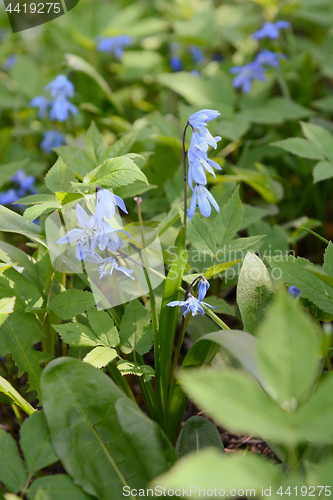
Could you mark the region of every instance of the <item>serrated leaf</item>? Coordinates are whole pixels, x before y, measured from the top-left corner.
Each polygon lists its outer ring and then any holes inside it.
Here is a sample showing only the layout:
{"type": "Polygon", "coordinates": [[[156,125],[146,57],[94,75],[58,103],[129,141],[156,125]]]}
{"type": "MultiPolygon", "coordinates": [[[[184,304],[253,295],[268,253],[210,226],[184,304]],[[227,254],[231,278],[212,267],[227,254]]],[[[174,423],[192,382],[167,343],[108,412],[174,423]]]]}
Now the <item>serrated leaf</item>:
{"type": "Polygon", "coordinates": [[[89,322],[91,327],[97,336],[103,343],[104,345],[108,345],[110,347],[114,347],[118,345],[120,341],[117,329],[114,325],[112,318],[104,311],[98,311],[96,307],[88,307],[87,312],[89,322]]]}
{"type": "Polygon", "coordinates": [[[1,357],[10,353],[19,369],[19,376],[24,373],[28,373],[28,382],[30,386],[30,390],[35,390],[40,397],[40,385],[39,381],[42,370],[40,363],[50,360],[50,355],[37,351],[32,347],[36,344],[45,339],[38,325],[37,321],[33,315],[21,312],[13,312],[7,319],[0,329],[0,349],[1,357]]]}
{"type": "Polygon", "coordinates": [[[191,416],[186,422],[179,435],[175,449],[179,458],[191,453],[199,453],[203,449],[209,446],[214,447],[219,450],[224,451],[223,443],[219,432],[212,422],[205,418],[200,416],[191,416]]]}
{"type": "Polygon", "coordinates": [[[117,351],[114,349],[107,347],[98,346],[93,349],[84,357],[83,361],[92,365],[97,368],[101,368],[105,366],[118,356],[117,351]]]}
{"type": "Polygon", "coordinates": [[[127,156],[123,156],[106,160],[101,165],[90,172],[84,179],[84,183],[90,186],[91,189],[101,185],[107,188],[114,187],[120,187],[131,183],[135,181],[142,181],[149,185],[147,178],[131,158],[127,156]]]}
{"type": "Polygon", "coordinates": [[[48,189],[54,193],[59,192],[72,192],[72,185],[71,183],[77,181],[74,173],[63,160],[61,156],[47,173],[45,177],[45,183],[48,189]]]}
{"type": "Polygon", "coordinates": [[[52,325],[59,335],[64,342],[73,347],[98,346],[102,344],[100,340],[96,334],[87,326],[80,323],[67,323],[63,325],[52,325]]]}
{"type": "Polygon", "coordinates": [[[18,263],[18,269],[19,273],[29,280],[41,293],[43,290],[40,284],[38,273],[35,260],[29,255],[18,248],[3,241],[0,241],[0,260],[7,262],[13,261],[18,263]]]}
{"type": "Polygon", "coordinates": [[[38,242],[46,246],[45,240],[42,234],[42,229],[37,225],[24,219],[24,217],[1,205],[0,206],[0,231],[15,233],[20,234],[28,238],[38,242]]]}
{"type": "MultiPolygon", "coordinates": [[[[43,304],[44,298],[41,294],[39,290],[22,274],[18,270],[11,268],[6,271],[1,279],[5,280],[17,298],[21,298],[24,302],[26,307],[31,310],[41,308],[43,304]]],[[[21,308],[21,305],[17,302],[15,309],[21,308]]]]}
{"type": "Polygon", "coordinates": [[[328,160],[333,161],[333,138],[331,134],[324,128],[312,123],[301,122],[302,130],[306,138],[314,144],[315,144],[328,160]]]}
{"type": "Polygon", "coordinates": [[[206,219],[204,220],[197,214],[195,214],[192,219],[191,223],[188,226],[187,234],[193,246],[202,253],[207,252],[212,255],[216,252],[216,242],[214,238],[212,228],[210,223],[206,219]]]}
{"type": "Polygon", "coordinates": [[[50,433],[46,421],[43,410],[41,410],[32,414],[29,418],[24,421],[20,431],[20,445],[23,452],[29,475],[32,474],[43,468],[53,464],[58,461],[58,459],[51,445],[50,438],[50,433]]]}
{"type": "Polygon", "coordinates": [[[227,269],[240,262],[241,262],[242,259],[239,259],[225,263],[219,264],[212,266],[207,269],[206,270],[204,274],[206,279],[210,279],[213,277],[222,273],[227,269]]]}
{"type": "Polygon", "coordinates": [[[314,144],[309,141],[305,140],[306,139],[295,137],[297,138],[290,138],[283,140],[277,141],[269,145],[271,146],[278,147],[283,149],[298,156],[311,159],[324,160],[324,156],[321,150],[314,144]]]}
{"type": "MultiPolygon", "coordinates": [[[[93,169],[95,165],[93,161],[85,150],[78,147],[72,146],[61,146],[53,149],[59,156],[62,161],[65,165],[68,171],[72,177],[75,173],[78,178],[82,178],[84,176],[93,169]]],[[[69,188],[67,189],[58,189],[55,191],[66,191],[70,192],[72,190],[69,188]]],[[[70,179],[74,181],[76,179],[70,179]]]]}
{"type": "Polygon", "coordinates": [[[296,258],[292,256],[282,257],[278,256],[276,257],[265,257],[271,268],[281,270],[282,278],[288,286],[295,286],[299,288],[303,297],[307,298],[310,300],[320,308],[329,313],[333,314],[333,304],[331,300],[327,295],[324,283],[309,270],[308,265],[316,272],[315,266],[306,259],[299,257],[296,258]]]}
{"type": "Polygon", "coordinates": [[[148,312],[138,300],[132,300],[127,306],[121,322],[119,331],[120,343],[120,347],[121,351],[127,354],[135,351],[142,355],[148,352],[152,348],[153,338],[152,326],[150,323],[150,317],[148,312]]]}
{"type": "Polygon", "coordinates": [[[18,493],[23,486],[26,480],[26,474],[24,464],[18,453],[17,445],[11,435],[1,428],[0,429],[0,480],[5,486],[8,491],[14,493],[18,493]]]}
{"type": "Polygon", "coordinates": [[[23,216],[26,220],[31,222],[38,218],[38,217],[44,213],[49,213],[55,210],[56,209],[61,208],[61,204],[57,201],[50,201],[52,202],[40,203],[26,209],[23,216]]]}
{"type": "Polygon", "coordinates": [[[95,306],[94,295],[87,291],[78,290],[74,289],[69,289],[56,296],[49,302],[48,306],[48,310],[54,311],[60,318],[64,320],[73,318],[73,317],[86,311],[89,306],[95,306]]]}
{"type": "Polygon", "coordinates": [[[245,257],[240,273],[237,288],[237,303],[241,313],[244,329],[249,333],[254,334],[261,323],[267,310],[270,305],[274,295],[274,288],[269,274],[263,262],[253,252],[248,252],[245,257]]]}
{"type": "Polygon", "coordinates": [[[30,415],[36,411],[20,394],[6,379],[0,376],[0,393],[4,394],[12,400],[14,404],[15,404],[29,415],[30,415]]]}
{"type": "Polygon", "coordinates": [[[4,298],[0,299],[0,327],[8,317],[14,310],[15,302],[16,297],[10,297],[8,298],[4,298]]]}
{"type": "Polygon", "coordinates": [[[153,376],[154,378],[155,373],[153,368],[147,365],[139,365],[135,363],[129,361],[123,360],[119,360],[117,364],[118,369],[123,376],[130,374],[140,377],[142,376],[145,383],[150,381],[153,376]]]}
{"type": "Polygon", "coordinates": [[[233,308],[228,304],[228,302],[223,299],[219,297],[214,296],[210,296],[205,298],[205,302],[207,303],[214,308],[214,313],[225,314],[233,316],[235,316],[235,312],[233,308]]]}
{"type": "Polygon", "coordinates": [[[55,202],[57,201],[57,197],[53,194],[33,194],[35,195],[30,195],[26,197],[24,197],[18,200],[15,204],[17,203],[25,205],[30,205],[41,204],[51,202],[55,202]]]}

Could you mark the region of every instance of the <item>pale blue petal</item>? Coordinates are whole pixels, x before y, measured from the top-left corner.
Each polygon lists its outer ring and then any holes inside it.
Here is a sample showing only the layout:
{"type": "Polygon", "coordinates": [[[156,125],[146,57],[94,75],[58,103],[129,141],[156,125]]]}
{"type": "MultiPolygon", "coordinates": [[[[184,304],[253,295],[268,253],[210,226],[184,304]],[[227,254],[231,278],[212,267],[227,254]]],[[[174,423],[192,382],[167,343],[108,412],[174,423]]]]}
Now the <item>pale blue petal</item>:
{"type": "Polygon", "coordinates": [[[56,242],[58,244],[63,244],[76,241],[80,239],[81,239],[82,236],[84,236],[84,231],[81,229],[76,228],[71,230],[65,235],[56,242]]]}
{"type": "Polygon", "coordinates": [[[82,228],[88,228],[89,226],[89,218],[87,214],[83,208],[81,207],[79,203],[76,206],[76,213],[79,224],[82,228]]]}
{"type": "Polygon", "coordinates": [[[204,216],[208,218],[210,216],[211,212],[211,207],[208,201],[205,193],[203,190],[203,186],[198,187],[198,205],[200,213],[204,216]]]}

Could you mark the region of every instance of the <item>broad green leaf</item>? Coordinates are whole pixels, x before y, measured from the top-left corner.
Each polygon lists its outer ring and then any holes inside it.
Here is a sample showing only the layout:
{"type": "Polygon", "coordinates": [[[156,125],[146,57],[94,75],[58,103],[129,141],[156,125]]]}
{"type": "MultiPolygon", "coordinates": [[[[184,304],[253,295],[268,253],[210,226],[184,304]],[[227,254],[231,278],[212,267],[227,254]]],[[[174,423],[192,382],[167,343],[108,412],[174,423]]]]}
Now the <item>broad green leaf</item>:
{"type": "Polygon", "coordinates": [[[213,296],[214,295],[205,298],[205,302],[206,302],[214,308],[214,313],[225,314],[233,316],[235,316],[235,312],[232,306],[225,300],[219,297],[213,296]]]}
{"type": "Polygon", "coordinates": [[[86,134],[86,143],[88,152],[90,156],[96,165],[98,165],[98,161],[103,154],[104,154],[107,147],[105,142],[95,123],[96,122],[92,122],[86,134]]]}
{"type": "Polygon", "coordinates": [[[137,300],[132,300],[127,306],[123,315],[119,330],[120,346],[121,351],[127,354],[133,352],[137,352],[142,355],[147,353],[151,349],[153,341],[153,335],[152,326],[150,323],[150,315],[143,305],[137,300]]]}
{"type": "Polygon", "coordinates": [[[325,112],[333,111],[333,96],[331,95],[328,96],[317,100],[316,100],[311,103],[316,109],[319,109],[325,112]]]}
{"type": "Polygon", "coordinates": [[[37,478],[31,485],[28,491],[27,496],[28,500],[94,500],[95,498],[82,491],[82,490],[79,486],[75,485],[73,481],[69,475],[61,474],[56,474],[54,475],[37,478]]]}
{"type": "Polygon", "coordinates": [[[7,262],[13,261],[18,263],[19,270],[20,274],[27,278],[41,293],[43,289],[40,284],[38,272],[35,260],[26,253],[18,248],[3,241],[0,241],[0,260],[7,262]]]}
{"type": "Polygon", "coordinates": [[[302,401],[314,383],[318,367],[320,352],[320,347],[315,326],[301,310],[294,300],[284,290],[280,290],[275,299],[258,331],[257,361],[259,370],[266,383],[265,387],[274,400],[278,402],[282,408],[291,411],[297,407],[298,403],[302,401]]]}
{"type": "Polygon", "coordinates": [[[32,347],[46,338],[42,333],[34,316],[23,312],[13,312],[7,319],[0,329],[0,352],[2,356],[11,354],[15,362],[19,369],[19,376],[24,373],[28,373],[28,382],[31,390],[35,390],[39,398],[40,394],[40,385],[39,381],[42,370],[41,363],[50,359],[50,355],[37,351],[32,347]]]}
{"type": "Polygon", "coordinates": [[[92,365],[97,368],[101,368],[105,366],[118,356],[117,350],[108,347],[98,346],[93,349],[84,357],[83,361],[92,365]]]}
{"type": "Polygon", "coordinates": [[[268,100],[265,104],[265,109],[270,109],[276,112],[285,120],[296,120],[309,117],[314,114],[312,110],[301,105],[286,98],[282,97],[276,97],[268,100]]]}
{"type": "MultiPolygon", "coordinates": [[[[79,178],[83,177],[95,167],[95,164],[86,151],[80,148],[72,146],[61,146],[53,149],[59,155],[62,167],[61,170],[63,174],[57,176],[56,181],[60,188],[56,189],[56,185],[49,185],[46,183],[47,187],[54,192],[58,191],[61,192],[68,192],[72,191],[71,181],[75,181],[75,173],[79,178]],[[66,174],[65,174],[63,165],[65,166],[66,174]]],[[[45,181],[47,181],[46,177],[45,181]]]]}
{"type": "Polygon", "coordinates": [[[84,59],[77,55],[68,53],[65,56],[66,62],[69,67],[77,71],[80,71],[86,74],[94,80],[100,87],[104,91],[108,98],[120,115],[124,114],[122,106],[106,81],[94,67],[84,59]]]}
{"type": "Polygon", "coordinates": [[[241,313],[244,329],[253,335],[264,318],[264,314],[270,305],[274,294],[274,288],[269,274],[263,262],[253,252],[248,252],[245,257],[240,273],[237,288],[237,303],[241,313]]]}
{"type": "Polygon", "coordinates": [[[237,167],[231,167],[236,176],[236,180],[242,181],[246,183],[260,194],[264,200],[270,203],[276,203],[282,199],[284,192],[282,184],[273,178],[269,170],[265,166],[260,163],[255,163],[254,166],[255,170],[237,167]]]}
{"type": "MultiPolygon", "coordinates": [[[[76,178],[74,172],[65,161],[61,156],[47,173],[45,177],[45,183],[48,189],[54,193],[59,192],[71,192],[73,189],[71,183],[76,181],[76,178]]],[[[61,148],[56,148],[58,154],[61,155],[57,150],[61,148]]]]}
{"type": "Polygon", "coordinates": [[[18,453],[17,445],[11,435],[1,428],[0,429],[0,480],[5,486],[7,490],[12,493],[18,493],[23,486],[26,480],[26,474],[24,464],[18,453]]]}
{"type": "Polygon", "coordinates": [[[23,216],[26,220],[31,222],[38,218],[38,217],[44,213],[49,213],[55,210],[56,209],[61,208],[61,204],[57,201],[52,201],[50,202],[49,202],[37,204],[33,206],[26,209],[23,216]]]}
{"type": "Polygon", "coordinates": [[[110,491],[115,498],[121,498],[123,494],[123,487],[129,485],[133,488],[145,488],[148,482],[152,479],[152,475],[146,472],[147,464],[143,465],[141,460],[135,453],[124,435],[118,422],[115,404],[120,399],[126,399],[123,393],[108,376],[90,365],[71,358],[60,358],[50,363],[43,371],[42,380],[43,407],[50,432],[52,445],[61,462],[76,484],[82,487],[84,491],[102,500],[110,500],[110,491]]]}
{"type": "MultiPolygon", "coordinates": [[[[19,296],[24,302],[28,311],[41,308],[43,304],[43,298],[41,294],[37,288],[17,270],[12,268],[5,271],[2,279],[7,281],[8,284],[13,291],[14,295],[18,298],[19,296]]],[[[15,310],[21,309],[21,304],[17,301],[15,306],[15,310]]]]}
{"type": "MultiPolygon", "coordinates": [[[[330,278],[331,278],[333,282],[333,245],[331,241],[330,241],[325,251],[324,258],[323,268],[323,272],[330,278]]],[[[326,291],[327,291],[331,298],[333,298],[333,293],[332,282],[328,284],[326,280],[326,284],[331,285],[328,287],[326,287],[326,291]]]]}
{"type": "Polygon", "coordinates": [[[254,107],[248,109],[242,110],[238,115],[238,119],[247,122],[257,123],[264,124],[283,124],[283,119],[281,115],[278,111],[264,107],[254,107]]]}
{"type": "Polygon", "coordinates": [[[313,443],[324,444],[333,442],[333,377],[331,373],[325,374],[324,378],[319,384],[315,393],[308,402],[299,409],[298,414],[298,422],[304,431],[304,433],[313,443]]]}
{"type": "Polygon", "coordinates": [[[25,205],[30,205],[41,204],[51,202],[55,202],[57,201],[57,197],[53,194],[32,194],[34,195],[29,195],[18,200],[18,202],[14,202],[25,205]]]}
{"type": "Polygon", "coordinates": [[[147,178],[133,160],[133,159],[127,156],[123,156],[106,160],[99,166],[86,175],[83,182],[91,188],[101,185],[105,187],[118,187],[126,185],[138,180],[148,184],[147,178]]]}
{"type": "Polygon", "coordinates": [[[333,138],[331,134],[325,129],[317,125],[310,123],[301,122],[302,131],[307,139],[317,146],[322,153],[328,160],[333,161],[333,138]]]}
{"type": "MultiPolygon", "coordinates": [[[[216,253],[216,258],[219,262],[219,260],[226,260],[234,258],[240,255],[236,253],[252,247],[262,239],[266,236],[264,235],[253,236],[233,239],[226,245],[220,247],[216,253]]],[[[233,261],[234,263],[237,261],[233,261]]]]}
{"type": "Polygon", "coordinates": [[[42,235],[42,229],[37,225],[24,219],[24,217],[1,205],[0,206],[0,231],[15,233],[20,234],[28,238],[38,242],[46,246],[46,242],[42,235]]]}
{"type": "Polygon", "coordinates": [[[203,449],[209,446],[214,447],[224,452],[224,447],[218,429],[207,419],[200,416],[191,416],[186,422],[179,435],[176,446],[176,450],[178,457],[182,457],[190,453],[199,453],[203,449]]]}
{"type": "Polygon", "coordinates": [[[314,183],[316,183],[330,178],[333,177],[333,162],[331,161],[319,161],[315,166],[313,170],[313,175],[314,183]]]}
{"type": "Polygon", "coordinates": [[[169,469],[177,461],[177,456],[171,444],[158,424],[147,417],[133,401],[122,398],[117,401],[115,406],[117,413],[118,421],[122,430],[123,434],[132,447],[133,451],[146,469],[146,473],[152,477],[156,477],[169,469]]]}
{"type": "Polygon", "coordinates": [[[213,255],[216,250],[216,242],[213,236],[213,233],[211,225],[206,219],[204,220],[197,214],[195,214],[191,222],[188,226],[187,235],[193,245],[198,250],[202,253],[207,253],[213,255]]]}
{"type": "Polygon", "coordinates": [[[135,363],[129,361],[123,360],[119,360],[117,364],[118,369],[123,376],[131,374],[139,377],[143,377],[144,382],[149,382],[153,376],[154,377],[155,373],[153,368],[147,365],[139,365],[135,363]]]}
{"type": "Polygon", "coordinates": [[[287,444],[294,444],[300,440],[299,430],[295,425],[294,414],[289,414],[278,406],[263,390],[252,377],[233,369],[218,370],[183,371],[178,377],[183,388],[198,407],[203,409],[220,425],[232,432],[257,435],[266,440],[271,440],[276,443],[287,444]]]}
{"type": "MultiPolygon", "coordinates": [[[[322,281],[324,283],[328,285],[333,288],[333,278],[329,276],[320,270],[316,268],[314,268],[310,266],[305,266],[304,270],[305,269],[309,271],[322,281]]],[[[326,288],[329,294],[331,292],[329,288],[326,288]]]]}
{"type": "Polygon", "coordinates": [[[110,347],[116,347],[119,343],[119,337],[117,329],[114,325],[112,318],[104,311],[98,311],[96,307],[88,307],[87,312],[89,322],[91,327],[97,336],[103,343],[103,345],[107,345],[110,347]]]}
{"type": "Polygon", "coordinates": [[[48,305],[48,309],[54,311],[60,318],[64,320],[73,318],[73,317],[86,311],[89,306],[95,306],[94,296],[90,292],[74,289],[69,289],[56,296],[50,301],[48,305]]]}
{"type": "Polygon", "coordinates": [[[282,278],[288,286],[295,286],[299,288],[303,297],[307,298],[310,300],[320,308],[329,313],[333,314],[333,304],[331,300],[328,296],[323,282],[309,270],[309,265],[315,272],[317,268],[306,259],[292,256],[283,257],[277,256],[275,257],[265,257],[271,268],[274,269],[280,270],[282,278]]]}
{"type": "Polygon", "coordinates": [[[222,496],[227,496],[232,497],[236,491],[243,490],[244,494],[247,498],[259,496],[261,492],[261,488],[267,488],[271,487],[273,492],[277,490],[282,480],[279,470],[272,462],[265,458],[253,453],[234,453],[229,457],[219,451],[214,449],[202,450],[199,454],[191,454],[178,461],[169,471],[152,482],[151,487],[159,486],[161,488],[171,489],[182,492],[185,490],[188,495],[191,490],[191,497],[195,499],[202,499],[202,492],[214,491],[215,487],[217,492],[223,491],[222,496]],[[199,495],[200,487],[202,489],[200,497],[199,495]]]}
{"type": "Polygon", "coordinates": [[[105,153],[101,156],[100,161],[106,160],[110,158],[119,157],[123,155],[128,153],[135,142],[138,134],[137,131],[130,131],[124,135],[118,140],[106,149],[105,153]]]}
{"type": "Polygon", "coordinates": [[[238,230],[242,230],[246,229],[252,224],[259,221],[260,220],[264,217],[268,215],[267,211],[262,208],[245,204],[243,204],[244,213],[242,222],[238,230]]]}
{"type": "Polygon", "coordinates": [[[36,411],[20,394],[6,379],[0,376],[0,393],[4,394],[12,400],[14,404],[15,404],[19,407],[29,415],[33,414],[36,411]]]}
{"type": "Polygon", "coordinates": [[[28,159],[18,161],[12,162],[5,164],[0,165],[1,176],[0,179],[0,188],[5,184],[10,181],[14,174],[27,163],[28,159]]]}
{"type": "Polygon", "coordinates": [[[10,314],[14,311],[15,301],[16,297],[10,297],[8,298],[4,298],[0,299],[0,326],[5,322],[9,315],[10,314]]]}
{"type": "Polygon", "coordinates": [[[309,141],[305,140],[306,139],[295,137],[297,138],[290,138],[283,140],[277,141],[269,145],[271,146],[278,147],[283,149],[298,156],[311,159],[324,160],[324,156],[320,148],[314,144],[309,141]]]}
{"type": "Polygon", "coordinates": [[[229,200],[220,210],[220,213],[216,217],[214,221],[214,237],[216,241],[218,246],[224,245],[228,243],[236,234],[239,228],[243,218],[243,214],[244,210],[240,199],[239,192],[239,185],[235,191],[232,195],[229,200]]]}
{"type": "Polygon", "coordinates": [[[61,325],[52,325],[59,335],[64,342],[73,347],[83,347],[90,346],[95,347],[103,344],[97,335],[87,326],[80,323],[68,323],[61,325]]]}
{"type": "Polygon", "coordinates": [[[58,461],[58,457],[55,454],[50,441],[49,432],[43,411],[41,410],[32,414],[29,418],[24,421],[20,431],[20,446],[23,452],[29,475],[32,474],[43,468],[53,464],[58,461]]]}

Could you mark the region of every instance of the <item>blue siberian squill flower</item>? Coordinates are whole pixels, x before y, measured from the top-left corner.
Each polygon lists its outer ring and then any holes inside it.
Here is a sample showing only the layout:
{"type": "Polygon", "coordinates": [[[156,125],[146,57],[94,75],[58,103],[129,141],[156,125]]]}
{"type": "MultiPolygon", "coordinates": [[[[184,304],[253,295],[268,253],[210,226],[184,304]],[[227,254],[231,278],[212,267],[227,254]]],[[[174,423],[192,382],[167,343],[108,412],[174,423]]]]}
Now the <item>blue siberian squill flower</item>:
{"type": "Polygon", "coordinates": [[[291,296],[296,297],[300,294],[300,290],[299,288],[295,286],[291,286],[290,288],[289,286],[288,292],[291,296]]]}
{"type": "Polygon", "coordinates": [[[42,119],[46,116],[45,115],[49,108],[51,108],[53,101],[49,99],[44,96],[36,96],[36,97],[32,99],[30,103],[30,107],[34,107],[39,108],[38,115],[39,118],[42,119]]]}
{"type": "Polygon", "coordinates": [[[188,212],[189,219],[192,220],[196,207],[198,206],[200,213],[204,216],[208,218],[211,213],[211,204],[219,214],[219,207],[216,201],[212,195],[205,186],[197,184],[193,190],[191,202],[188,212]]]}
{"type": "Polygon", "coordinates": [[[50,119],[54,121],[55,120],[62,122],[66,121],[70,114],[71,113],[74,115],[78,114],[78,110],[76,106],[71,103],[65,96],[58,96],[54,101],[51,108],[50,113],[50,119]]]}
{"type": "Polygon", "coordinates": [[[265,38],[276,39],[279,37],[279,30],[288,28],[292,25],[289,22],[281,20],[274,23],[270,22],[266,22],[262,27],[262,28],[257,31],[253,33],[252,38],[257,39],[261,39],[265,38]]]}
{"type": "Polygon", "coordinates": [[[62,97],[66,97],[70,98],[74,96],[74,86],[72,82],[68,80],[65,75],[58,75],[55,79],[48,84],[45,88],[46,91],[49,92],[52,98],[56,98],[60,96],[62,97]]]}
{"type": "Polygon", "coordinates": [[[193,45],[189,47],[189,49],[190,53],[194,62],[199,63],[203,62],[205,57],[202,51],[198,46],[194,45],[193,45]]]}
{"type": "Polygon", "coordinates": [[[182,62],[179,56],[174,54],[172,55],[171,55],[169,59],[169,63],[171,68],[174,72],[178,72],[182,70],[183,66],[182,62]]]}
{"type": "Polygon", "coordinates": [[[6,58],[1,67],[3,71],[8,71],[13,67],[14,67],[17,61],[17,57],[15,54],[11,54],[6,58]]]}
{"type": "Polygon", "coordinates": [[[52,148],[55,148],[61,146],[65,144],[65,138],[63,134],[56,130],[52,130],[45,132],[43,135],[43,139],[40,145],[40,147],[46,154],[50,154],[52,152],[52,148]]]}
{"type": "Polygon", "coordinates": [[[221,115],[218,111],[209,109],[203,109],[201,110],[196,112],[191,115],[190,116],[188,121],[191,126],[195,128],[199,129],[206,126],[208,121],[211,121],[221,115]]]}
{"type": "Polygon", "coordinates": [[[208,304],[204,302],[199,302],[197,298],[195,297],[190,293],[189,292],[187,300],[183,301],[172,301],[167,304],[167,306],[173,307],[177,306],[181,306],[182,308],[183,316],[186,317],[188,313],[192,312],[192,316],[196,316],[198,312],[203,316],[204,316],[204,310],[201,305],[202,304],[212,307],[208,304]]]}
{"type": "Polygon", "coordinates": [[[16,202],[20,197],[17,193],[15,189],[12,188],[5,192],[0,192],[0,204],[3,205],[7,206],[12,204],[16,202]]]}
{"type": "Polygon", "coordinates": [[[122,198],[112,193],[106,189],[101,189],[97,191],[96,207],[96,211],[95,216],[100,224],[104,219],[104,215],[107,219],[111,219],[115,214],[115,206],[119,206],[118,207],[127,214],[128,213],[124,202],[122,198]]]}
{"type": "Polygon", "coordinates": [[[208,290],[210,286],[209,282],[203,277],[201,277],[198,283],[198,298],[199,302],[202,302],[203,298],[205,297],[208,290]]]}
{"type": "Polygon", "coordinates": [[[98,264],[98,270],[100,279],[106,276],[112,276],[114,269],[125,274],[127,276],[133,280],[136,279],[131,275],[134,271],[121,266],[120,266],[115,258],[111,257],[102,258],[100,255],[96,254],[92,255],[88,253],[84,252],[84,259],[90,262],[94,262],[98,264]]]}
{"type": "Polygon", "coordinates": [[[267,79],[264,73],[264,68],[259,64],[255,60],[243,66],[236,66],[229,69],[230,74],[238,74],[233,80],[233,88],[242,88],[243,93],[248,93],[251,89],[253,79],[254,80],[259,80],[264,81],[267,79]]]}
{"type": "Polygon", "coordinates": [[[286,59],[286,55],[279,53],[274,52],[267,49],[265,49],[262,51],[256,56],[255,61],[256,62],[260,65],[265,65],[273,67],[279,67],[280,65],[280,59],[286,59]]]}
{"type": "Polygon", "coordinates": [[[122,56],[124,51],[124,47],[129,46],[132,42],[132,38],[127,35],[120,35],[108,37],[100,36],[96,38],[97,46],[96,50],[99,52],[103,52],[112,53],[116,59],[120,60],[122,56]]]}
{"type": "Polygon", "coordinates": [[[216,176],[213,167],[221,171],[221,167],[214,161],[209,159],[206,152],[199,149],[196,142],[196,137],[193,132],[191,139],[190,147],[188,151],[188,159],[189,163],[188,176],[188,183],[192,190],[193,188],[193,181],[197,184],[207,184],[205,169],[210,173],[216,178],[216,176]]]}

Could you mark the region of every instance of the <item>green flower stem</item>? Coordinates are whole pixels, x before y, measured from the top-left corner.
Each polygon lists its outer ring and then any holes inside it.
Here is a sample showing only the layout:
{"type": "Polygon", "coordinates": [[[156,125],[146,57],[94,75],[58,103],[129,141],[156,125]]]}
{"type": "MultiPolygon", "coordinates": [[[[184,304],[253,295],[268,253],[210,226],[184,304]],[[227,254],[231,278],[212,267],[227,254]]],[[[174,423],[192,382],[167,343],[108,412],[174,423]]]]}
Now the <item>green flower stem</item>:
{"type": "Polygon", "coordinates": [[[282,93],[284,97],[290,101],[292,100],[291,97],[288,87],[280,69],[278,69],[276,70],[277,80],[279,85],[282,93]]]}
{"type": "Polygon", "coordinates": [[[188,121],[184,129],[182,142],[183,172],[184,192],[184,217],[183,224],[185,231],[185,243],[186,241],[186,231],[187,211],[187,178],[186,163],[186,159],[187,153],[185,148],[185,144],[186,132],[189,125],[188,121]]]}
{"type": "Polygon", "coordinates": [[[122,376],[114,362],[110,362],[106,367],[106,368],[114,382],[116,382],[120,389],[131,399],[136,402],[135,398],[126,378],[122,376]]]}
{"type": "Polygon", "coordinates": [[[170,398],[172,395],[173,389],[175,381],[176,371],[179,356],[181,348],[185,335],[185,334],[190,317],[191,316],[187,315],[186,318],[182,317],[181,330],[178,340],[174,356],[170,383],[169,394],[170,398]]]}

